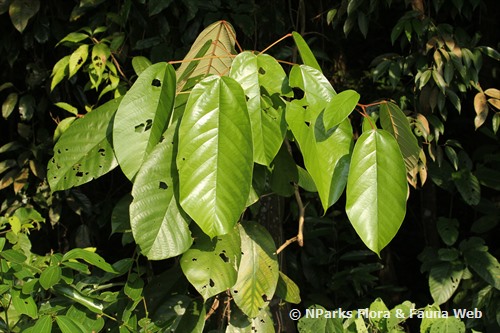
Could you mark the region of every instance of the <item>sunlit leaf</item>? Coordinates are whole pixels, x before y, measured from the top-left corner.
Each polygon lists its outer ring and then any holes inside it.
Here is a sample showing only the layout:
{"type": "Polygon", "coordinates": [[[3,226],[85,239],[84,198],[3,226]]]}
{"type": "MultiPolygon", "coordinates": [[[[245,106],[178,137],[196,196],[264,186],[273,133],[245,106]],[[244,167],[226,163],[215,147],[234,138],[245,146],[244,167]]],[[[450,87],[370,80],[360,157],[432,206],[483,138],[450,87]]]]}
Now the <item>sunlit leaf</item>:
{"type": "Polygon", "coordinates": [[[48,315],[44,315],[39,317],[36,321],[35,325],[23,331],[23,332],[28,333],[52,333],[52,316],[48,315]]]}
{"type": "Polygon", "coordinates": [[[484,91],[484,95],[485,94],[490,97],[497,99],[500,99],[500,90],[498,89],[493,88],[489,88],[484,91]]]}
{"type": "Polygon", "coordinates": [[[357,233],[368,248],[378,254],[394,237],[402,223],[406,212],[406,201],[407,195],[406,172],[403,158],[397,143],[393,136],[389,132],[382,130],[374,130],[363,133],[356,143],[352,156],[347,185],[347,194],[346,211],[350,221],[357,233]]]}
{"type": "Polygon", "coordinates": [[[16,93],[10,93],[5,100],[2,105],[2,116],[6,119],[8,118],[14,109],[18,101],[18,94],[16,93]]]}
{"type": "Polygon", "coordinates": [[[59,315],[55,318],[58,326],[62,333],[85,333],[85,328],[78,322],[72,319],[71,317],[63,315],[59,315]]]}
{"type": "Polygon", "coordinates": [[[321,68],[318,63],[313,53],[306,42],[300,34],[294,31],[293,33],[292,31],[292,36],[294,40],[300,55],[304,64],[313,68],[321,72],[321,68]]]}
{"type": "Polygon", "coordinates": [[[159,141],[167,126],[174,106],[175,90],[175,72],[171,65],[164,63],[157,63],[144,70],[124,97],[115,115],[113,127],[113,144],[117,159],[124,174],[130,179],[134,178],[145,158],[159,141]]]}
{"type": "Polygon", "coordinates": [[[82,44],[84,45],[80,45],[70,56],[69,61],[68,67],[69,65],[69,78],[70,78],[77,73],[79,69],[83,66],[87,59],[89,54],[89,45],[85,44],[82,44]]]}
{"type": "Polygon", "coordinates": [[[227,234],[211,239],[200,231],[195,232],[196,241],[191,248],[182,255],[180,262],[184,274],[189,281],[202,296],[205,300],[221,292],[230,288],[236,283],[241,254],[239,229],[235,227],[227,234]]]}
{"type": "Polygon", "coordinates": [[[177,126],[173,124],[167,130],[162,141],[153,150],[147,158],[137,174],[132,190],[133,199],[130,209],[131,226],[135,241],[140,248],[142,254],[153,260],[159,260],[169,258],[183,253],[191,246],[192,240],[188,226],[188,218],[179,205],[174,190],[178,185],[178,177],[175,162],[177,137],[175,133],[177,126]]]}
{"type": "Polygon", "coordinates": [[[91,250],[78,248],[74,248],[63,255],[62,261],[69,261],[73,259],[79,259],[83,260],[89,264],[99,268],[106,272],[112,273],[116,273],[115,269],[108,263],[99,255],[91,250]]]}
{"type": "Polygon", "coordinates": [[[51,87],[51,91],[63,80],[65,76],[69,75],[69,67],[70,55],[69,55],[62,58],[54,65],[51,76],[52,76],[51,87]]]}
{"type": "Polygon", "coordinates": [[[177,165],[179,170],[180,200],[181,206],[198,225],[211,237],[229,232],[237,222],[244,209],[250,191],[252,175],[253,161],[252,132],[243,90],[233,78],[213,76],[198,83],[191,93],[179,129],[179,148],[177,156],[177,165]]]}
{"type": "Polygon", "coordinates": [[[464,265],[458,265],[448,262],[441,262],[441,263],[431,268],[429,276],[429,289],[432,297],[435,303],[440,305],[448,301],[457,289],[461,280],[463,273],[464,265]]]}
{"type": "Polygon", "coordinates": [[[301,300],[300,295],[300,291],[298,287],[293,280],[292,280],[286,275],[280,271],[279,274],[280,274],[276,290],[276,295],[286,301],[290,303],[299,304],[301,300]]]}
{"type": "Polygon", "coordinates": [[[474,107],[476,114],[475,120],[474,121],[475,127],[476,129],[480,127],[485,121],[487,117],[488,113],[488,108],[486,95],[484,93],[480,92],[475,95],[474,100],[474,107]]]}
{"type": "Polygon", "coordinates": [[[309,311],[313,313],[317,313],[319,315],[317,317],[309,316],[302,316],[298,322],[297,328],[299,332],[304,333],[328,332],[329,333],[344,333],[345,331],[343,327],[343,319],[339,316],[335,316],[337,317],[322,315],[328,312],[326,309],[319,305],[312,305],[305,311],[309,311]]]}
{"type": "Polygon", "coordinates": [[[81,32],[71,32],[58,42],[56,45],[57,46],[62,43],[68,42],[71,43],[78,43],[90,37],[88,34],[81,32]]]}
{"type": "Polygon", "coordinates": [[[275,292],[279,277],[279,269],[275,244],[270,234],[264,227],[257,223],[251,222],[247,222],[239,225],[241,241],[241,262],[238,271],[238,277],[236,283],[231,289],[231,293],[237,306],[249,317],[254,317],[258,315],[260,311],[272,298],[275,292]]]}
{"type": "Polygon", "coordinates": [[[325,112],[323,118],[324,118],[325,128],[328,130],[335,126],[336,126],[346,119],[356,106],[359,100],[360,96],[356,91],[352,90],[346,90],[334,96],[333,96],[326,107],[325,112]]]}
{"type": "Polygon", "coordinates": [[[286,132],[286,126],[283,115],[284,103],[278,98],[276,103],[273,103],[272,96],[277,93],[277,96],[290,94],[291,90],[285,83],[286,75],[282,67],[273,57],[264,54],[260,55],[256,55],[250,52],[242,52],[234,60],[231,68],[230,77],[234,78],[243,88],[247,101],[247,106],[252,128],[254,162],[261,164],[269,165],[279,150],[286,132]]]}
{"type": "Polygon", "coordinates": [[[137,56],[132,59],[132,65],[136,75],[139,75],[146,69],[150,66],[152,65],[151,61],[147,58],[143,56],[137,56]]]}
{"type": "Polygon", "coordinates": [[[47,178],[52,191],[62,190],[83,184],[99,177],[110,171],[116,167],[117,163],[111,144],[111,121],[119,104],[119,100],[112,100],[89,113],[82,118],[75,120],[70,127],[67,128],[61,136],[54,147],[54,157],[48,162],[47,178]]]}
{"type": "Polygon", "coordinates": [[[62,274],[61,267],[59,266],[48,266],[40,275],[39,281],[41,286],[46,290],[53,286],[54,284],[58,283],[61,278],[62,274]]]}
{"type": "Polygon", "coordinates": [[[34,319],[38,317],[38,309],[36,303],[31,295],[26,295],[22,293],[17,289],[12,288],[11,292],[11,300],[12,304],[16,310],[20,314],[24,314],[34,319]]]}

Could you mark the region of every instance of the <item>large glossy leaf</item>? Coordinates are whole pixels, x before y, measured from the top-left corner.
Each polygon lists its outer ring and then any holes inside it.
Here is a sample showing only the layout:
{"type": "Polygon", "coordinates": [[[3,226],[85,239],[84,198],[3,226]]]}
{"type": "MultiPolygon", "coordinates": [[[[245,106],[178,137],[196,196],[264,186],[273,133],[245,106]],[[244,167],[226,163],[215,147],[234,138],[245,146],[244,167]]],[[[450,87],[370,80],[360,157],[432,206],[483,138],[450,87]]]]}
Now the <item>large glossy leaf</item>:
{"type": "Polygon", "coordinates": [[[178,78],[177,91],[184,91],[184,86],[189,79],[197,77],[202,78],[210,74],[223,75],[228,73],[232,62],[234,52],[234,46],[236,42],[236,34],[233,27],[227,21],[219,21],[212,24],[203,30],[192,45],[190,50],[184,58],[183,62],[177,70],[178,78]]]}
{"type": "Polygon", "coordinates": [[[396,139],[404,159],[406,167],[406,171],[409,172],[417,166],[419,158],[420,148],[417,140],[410,127],[410,125],[405,115],[398,106],[392,103],[383,103],[380,107],[380,120],[382,128],[391,133],[396,139]]]}
{"type": "Polygon", "coordinates": [[[325,211],[338,200],[340,196],[343,192],[347,181],[347,175],[349,168],[350,158],[350,154],[352,146],[352,128],[349,121],[345,120],[338,126],[326,131],[324,125],[323,112],[314,120],[310,122],[312,112],[310,108],[305,109],[301,107],[299,102],[294,101],[288,104],[286,112],[286,119],[299,146],[303,156],[305,166],[314,181],[322,203],[323,208],[325,211]]]}
{"type": "Polygon", "coordinates": [[[238,220],[245,207],[250,192],[253,163],[253,155],[251,127],[243,90],[235,80],[228,77],[213,76],[203,80],[192,89],[179,130],[179,148],[177,156],[177,165],[179,170],[180,200],[181,206],[209,237],[228,233],[238,220]]]}
{"type": "Polygon", "coordinates": [[[161,136],[167,127],[174,104],[175,94],[175,71],[171,65],[164,63],[157,63],[144,70],[132,87],[123,98],[115,117],[113,129],[113,140],[116,156],[123,172],[129,179],[133,179],[143,162],[145,158],[159,141],[161,136]]]}
{"type": "Polygon", "coordinates": [[[209,237],[198,230],[195,236],[196,240],[191,248],[183,254],[180,263],[185,276],[196,289],[201,294],[205,300],[221,292],[230,288],[235,284],[237,277],[237,271],[240,264],[241,253],[240,246],[240,236],[238,228],[236,227],[227,234],[210,239],[209,237]]]}
{"type": "Polygon", "coordinates": [[[284,103],[278,98],[274,99],[278,101],[278,105],[274,105],[271,96],[288,95],[291,91],[287,84],[287,77],[281,65],[272,57],[266,54],[256,55],[250,52],[242,52],[233,61],[230,74],[242,87],[246,96],[248,111],[252,127],[252,131],[254,155],[254,161],[260,164],[269,165],[278,151],[283,141],[284,136],[286,132],[286,126],[283,116],[283,111],[284,103]]]}
{"type": "Polygon", "coordinates": [[[63,190],[86,183],[103,175],[116,167],[117,163],[111,144],[112,119],[118,107],[120,100],[112,100],[89,113],[82,118],[75,120],[71,125],[61,136],[54,147],[54,155],[48,164],[47,178],[52,191],[63,190]]]}
{"type": "Polygon", "coordinates": [[[141,250],[142,254],[153,260],[159,260],[169,258],[183,253],[191,246],[192,240],[188,226],[188,218],[179,205],[174,192],[178,183],[178,178],[175,161],[177,142],[176,125],[172,124],[167,130],[162,141],[153,150],[146,160],[137,174],[132,191],[133,200],[130,209],[130,220],[134,238],[141,250]]]}
{"type": "Polygon", "coordinates": [[[372,130],[361,135],[356,144],[353,151],[347,184],[347,194],[346,211],[352,225],[366,246],[377,254],[390,242],[397,232],[403,221],[406,211],[407,186],[405,165],[397,142],[391,134],[384,130],[372,130]]]}
{"type": "Polygon", "coordinates": [[[279,269],[275,244],[270,234],[264,227],[257,223],[251,222],[247,222],[239,225],[241,240],[241,262],[238,271],[238,277],[236,283],[231,289],[232,295],[236,304],[244,313],[250,317],[254,317],[258,315],[260,311],[272,298],[276,289],[279,277],[279,269]]]}

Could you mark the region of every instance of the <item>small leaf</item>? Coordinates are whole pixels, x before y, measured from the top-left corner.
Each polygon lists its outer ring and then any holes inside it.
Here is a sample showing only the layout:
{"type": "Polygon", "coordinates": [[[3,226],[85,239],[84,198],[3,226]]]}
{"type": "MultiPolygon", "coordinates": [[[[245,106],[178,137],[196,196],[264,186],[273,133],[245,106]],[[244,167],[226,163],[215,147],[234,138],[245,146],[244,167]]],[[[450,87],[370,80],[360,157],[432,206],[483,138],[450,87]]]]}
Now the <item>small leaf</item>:
{"type": "Polygon", "coordinates": [[[500,290],[500,264],[496,258],[487,251],[489,249],[484,244],[483,238],[473,237],[468,240],[463,241],[460,245],[460,248],[464,255],[467,265],[471,267],[481,278],[498,290],[500,290]]]}
{"type": "Polygon", "coordinates": [[[101,269],[106,272],[112,273],[116,273],[115,269],[109,264],[99,255],[89,250],[77,248],[75,248],[64,254],[62,261],[68,261],[74,259],[81,259],[89,264],[97,267],[101,269]]]}
{"type": "Polygon", "coordinates": [[[40,4],[39,0],[13,0],[9,7],[9,13],[12,23],[17,30],[21,33],[24,31],[30,19],[37,14],[40,8],[40,4]]]}
{"type": "Polygon", "coordinates": [[[70,126],[77,118],[78,117],[68,117],[59,122],[54,132],[53,139],[53,141],[54,143],[58,141],[61,136],[70,126]]]}
{"type": "Polygon", "coordinates": [[[490,97],[497,99],[500,99],[500,90],[498,89],[493,88],[489,88],[484,91],[484,95],[485,94],[490,97]]]}
{"type": "Polygon", "coordinates": [[[22,263],[26,261],[27,259],[27,257],[22,253],[17,250],[11,249],[7,249],[9,250],[5,250],[0,253],[0,257],[2,257],[8,261],[10,261],[14,263],[22,263]]]}
{"type": "Polygon", "coordinates": [[[52,76],[51,87],[51,91],[63,80],[65,76],[69,75],[69,63],[71,56],[69,55],[62,58],[54,65],[51,76],[52,76]]]}
{"type": "Polygon", "coordinates": [[[71,32],[58,42],[56,45],[57,46],[62,43],[68,42],[71,43],[78,43],[90,37],[88,34],[80,32],[71,32]]]}
{"type": "Polygon", "coordinates": [[[279,268],[274,241],[268,231],[262,226],[253,222],[248,222],[240,224],[239,228],[241,239],[241,261],[238,271],[237,281],[231,289],[231,293],[237,306],[249,317],[254,317],[258,315],[260,311],[273,298],[279,278],[279,268]]]}
{"type": "Polygon", "coordinates": [[[458,237],[458,228],[459,224],[457,219],[451,219],[440,217],[437,221],[437,229],[440,236],[444,243],[449,246],[453,245],[456,241],[458,237]]]}
{"type": "Polygon", "coordinates": [[[404,161],[396,141],[389,132],[382,130],[372,130],[361,135],[356,144],[353,151],[347,184],[347,194],[346,211],[352,225],[367,247],[378,254],[392,239],[396,234],[403,221],[406,211],[406,200],[408,191],[404,161]]]}
{"type": "Polygon", "coordinates": [[[484,93],[480,92],[475,95],[474,102],[474,107],[476,114],[475,121],[474,119],[475,127],[476,129],[480,127],[485,121],[487,117],[488,113],[488,108],[486,95],[484,93]]]}
{"type": "Polygon", "coordinates": [[[296,32],[292,32],[292,36],[294,40],[300,55],[304,64],[313,68],[321,72],[321,68],[318,63],[313,53],[310,49],[308,45],[300,34],[296,32]]]}
{"type": "Polygon", "coordinates": [[[144,282],[137,273],[131,273],[128,277],[127,281],[124,287],[124,292],[132,301],[136,301],[140,300],[144,296],[142,296],[144,284],[144,282]]]}
{"type": "Polygon", "coordinates": [[[17,289],[11,289],[11,298],[12,304],[16,310],[20,314],[24,314],[34,319],[38,318],[38,309],[36,304],[34,300],[30,295],[26,295],[22,293],[17,289]]]}
{"type": "Polygon", "coordinates": [[[14,109],[17,103],[18,99],[18,94],[16,93],[10,93],[2,105],[2,116],[6,119],[8,118],[14,109]]]}
{"type": "Polygon", "coordinates": [[[103,313],[104,305],[101,301],[93,298],[89,296],[84,295],[74,287],[63,283],[58,283],[51,288],[58,294],[65,297],[74,302],[78,303],[82,305],[86,308],[94,313],[101,314],[103,313]]]}
{"type": "Polygon", "coordinates": [[[61,278],[62,274],[62,272],[60,266],[48,266],[40,275],[39,281],[41,286],[46,290],[50,288],[57,283],[58,283],[61,278]]]}
{"type": "Polygon", "coordinates": [[[57,316],[56,317],[56,322],[58,326],[62,333],[85,333],[85,329],[78,322],[73,320],[71,317],[63,315],[59,315],[57,316]]]}
{"type": "Polygon", "coordinates": [[[44,315],[39,317],[36,321],[35,325],[23,331],[23,332],[28,333],[51,333],[52,331],[52,316],[50,315],[44,315]]]}
{"type": "Polygon", "coordinates": [[[458,170],[458,156],[455,150],[452,146],[447,145],[444,147],[445,153],[446,155],[452,164],[455,170],[458,170]]]}
{"type": "Polygon", "coordinates": [[[143,56],[137,56],[132,59],[132,65],[135,72],[138,76],[145,70],[150,66],[152,65],[151,61],[147,58],[143,56]]]}
{"type": "Polygon", "coordinates": [[[301,302],[300,291],[297,285],[290,278],[280,271],[279,274],[279,278],[278,283],[276,289],[276,295],[289,303],[298,304],[301,302]]]}
{"type": "Polygon", "coordinates": [[[492,118],[492,124],[493,132],[496,134],[499,128],[500,124],[500,113],[498,112],[494,114],[492,118]]]}
{"type": "Polygon", "coordinates": [[[67,103],[63,102],[57,102],[59,103],[54,103],[54,105],[70,113],[75,115],[76,117],[78,114],[78,109],[75,107],[67,103]]]}
{"type": "Polygon", "coordinates": [[[349,116],[356,106],[360,98],[360,96],[356,91],[352,90],[346,90],[332,97],[327,106],[323,117],[325,125],[325,129],[328,130],[335,126],[336,126],[349,116]]]}
{"type": "Polygon", "coordinates": [[[500,110],[500,99],[490,98],[488,99],[488,103],[490,103],[494,108],[495,106],[495,108],[500,110]]]}
{"type": "Polygon", "coordinates": [[[85,44],[80,46],[71,54],[71,55],[69,59],[69,77],[67,78],[70,78],[77,73],[79,69],[83,66],[87,59],[89,54],[89,45],[85,44]]]}
{"type": "Polygon", "coordinates": [[[468,169],[462,169],[452,174],[452,178],[459,192],[466,203],[470,205],[478,205],[481,199],[481,191],[480,184],[476,176],[468,169]]]}

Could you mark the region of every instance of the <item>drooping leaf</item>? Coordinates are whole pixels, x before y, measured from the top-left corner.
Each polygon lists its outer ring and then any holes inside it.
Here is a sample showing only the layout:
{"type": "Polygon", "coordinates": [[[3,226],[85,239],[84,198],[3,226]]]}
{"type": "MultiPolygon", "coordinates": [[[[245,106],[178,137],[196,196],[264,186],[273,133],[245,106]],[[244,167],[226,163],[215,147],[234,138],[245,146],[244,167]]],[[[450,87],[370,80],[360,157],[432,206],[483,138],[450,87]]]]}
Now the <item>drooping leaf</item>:
{"type": "Polygon", "coordinates": [[[37,14],[40,8],[40,4],[39,0],[14,0],[10,3],[9,10],[9,15],[13,25],[21,34],[26,27],[30,19],[37,14]]]}
{"type": "Polygon", "coordinates": [[[116,113],[113,126],[113,140],[116,156],[122,170],[129,179],[133,179],[143,162],[145,158],[159,141],[167,126],[173,109],[175,96],[175,72],[172,66],[166,63],[157,63],[144,70],[124,97],[116,113]]]}
{"type": "Polygon", "coordinates": [[[295,304],[299,304],[301,300],[300,295],[300,291],[298,287],[293,280],[292,280],[286,275],[280,271],[279,274],[279,278],[276,290],[276,295],[286,301],[295,304]]]}
{"type": "Polygon", "coordinates": [[[213,76],[203,80],[195,86],[190,95],[179,129],[179,148],[177,156],[177,164],[179,171],[180,197],[181,206],[209,237],[227,233],[232,229],[243,211],[250,192],[253,162],[252,132],[243,90],[233,78],[213,76]]]}
{"type": "Polygon", "coordinates": [[[254,317],[258,315],[260,311],[272,298],[276,289],[279,277],[279,268],[274,241],[268,231],[262,225],[252,222],[245,222],[238,226],[239,228],[241,240],[241,262],[238,271],[238,278],[231,290],[232,295],[236,304],[244,313],[250,317],[254,317]]]}
{"type": "Polygon", "coordinates": [[[474,100],[474,107],[476,114],[475,121],[474,119],[475,127],[476,129],[480,127],[485,121],[487,117],[488,113],[488,107],[486,95],[482,92],[480,92],[475,95],[474,100]]]}
{"type": "Polygon", "coordinates": [[[342,121],[346,119],[356,106],[359,100],[360,96],[356,91],[352,90],[346,90],[332,97],[327,106],[325,110],[324,119],[325,124],[324,125],[327,130],[328,130],[335,126],[339,125],[342,121]]]}
{"type": "Polygon", "coordinates": [[[266,54],[256,55],[250,52],[242,52],[233,61],[230,73],[230,77],[234,78],[243,88],[247,101],[247,106],[252,128],[254,161],[260,164],[269,165],[278,151],[283,141],[286,131],[286,125],[284,121],[283,114],[284,103],[278,98],[279,104],[275,106],[272,99],[273,95],[288,95],[292,91],[286,84],[286,75],[283,69],[274,58],[266,54]]]}
{"type": "Polygon", "coordinates": [[[7,119],[10,115],[14,109],[18,101],[18,94],[14,92],[9,94],[5,100],[2,105],[2,115],[4,119],[7,119]]]}
{"type": "Polygon", "coordinates": [[[162,141],[156,146],[147,158],[137,174],[132,190],[133,201],[130,207],[130,220],[134,238],[141,250],[142,254],[153,260],[159,260],[173,257],[185,252],[191,246],[192,240],[188,226],[188,218],[178,204],[175,191],[178,185],[178,177],[175,165],[176,149],[177,145],[176,124],[172,124],[167,130],[162,141]]]}
{"type": "Polygon", "coordinates": [[[311,108],[304,109],[298,101],[293,101],[287,105],[286,118],[294,136],[298,143],[303,156],[306,169],[309,173],[314,181],[320,197],[324,211],[325,211],[338,200],[345,188],[350,160],[350,156],[352,145],[352,128],[349,121],[345,120],[337,126],[327,131],[324,129],[323,112],[315,119],[311,121],[311,108]]]}
{"type": "Polygon", "coordinates": [[[51,86],[50,90],[52,91],[64,78],[64,77],[68,75],[69,77],[69,67],[70,55],[69,55],[62,58],[54,65],[51,76],[52,76],[51,86]]]}
{"type": "Polygon", "coordinates": [[[195,234],[196,241],[191,248],[182,255],[180,262],[184,274],[189,281],[203,297],[205,300],[219,293],[232,287],[236,282],[241,255],[240,244],[240,236],[237,226],[227,234],[211,239],[200,231],[195,234]]]}
{"type": "Polygon", "coordinates": [[[294,31],[293,33],[292,31],[292,36],[294,40],[300,55],[304,64],[313,68],[321,72],[321,68],[318,63],[313,53],[306,42],[300,34],[294,31]]]}
{"type": "Polygon", "coordinates": [[[409,122],[405,115],[397,105],[390,103],[383,103],[380,107],[380,120],[382,128],[391,133],[395,138],[398,144],[404,159],[406,167],[406,171],[409,172],[417,166],[419,158],[420,148],[417,140],[410,127],[409,122]]]}
{"type": "Polygon", "coordinates": [[[80,45],[70,56],[69,61],[68,67],[69,65],[69,78],[70,78],[77,73],[79,69],[83,66],[87,59],[89,54],[89,45],[85,44],[82,44],[84,45],[80,45]]]}
{"type": "Polygon", "coordinates": [[[184,58],[183,62],[177,70],[179,80],[178,82],[177,91],[182,91],[184,86],[189,78],[200,77],[202,78],[210,74],[223,75],[228,73],[232,62],[232,55],[235,53],[234,48],[236,41],[236,34],[233,27],[227,21],[217,21],[206,28],[200,33],[195,41],[192,45],[190,50],[184,58]]]}
{"type": "Polygon", "coordinates": [[[394,237],[402,223],[406,212],[406,201],[407,195],[406,172],[403,158],[396,141],[390,133],[384,130],[372,130],[361,135],[356,144],[353,151],[347,184],[347,194],[346,211],[350,221],[357,233],[368,248],[378,254],[394,237]]]}
{"type": "Polygon", "coordinates": [[[431,268],[429,276],[429,289],[432,297],[435,303],[440,305],[448,301],[457,289],[462,278],[464,270],[462,265],[458,265],[448,262],[443,262],[431,268]]]}
{"type": "Polygon", "coordinates": [[[52,191],[63,190],[86,183],[103,175],[115,168],[117,163],[111,143],[112,120],[120,100],[118,99],[109,102],[94,110],[83,117],[76,120],[66,129],[59,139],[54,147],[54,155],[48,164],[47,178],[52,191]]]}

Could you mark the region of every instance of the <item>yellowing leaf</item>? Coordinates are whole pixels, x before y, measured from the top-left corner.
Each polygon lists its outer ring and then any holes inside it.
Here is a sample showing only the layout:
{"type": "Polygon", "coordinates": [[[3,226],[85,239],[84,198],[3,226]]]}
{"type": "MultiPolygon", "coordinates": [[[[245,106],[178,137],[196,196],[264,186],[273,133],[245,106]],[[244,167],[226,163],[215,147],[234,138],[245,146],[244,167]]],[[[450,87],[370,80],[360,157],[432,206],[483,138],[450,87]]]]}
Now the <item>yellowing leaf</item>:
{"type": "Polygon", "coordinates": [[[500,99],[500,89],[490,88],[486,90],[485,89],[484,93],[489,96],[493,98],[500,99]]]}
{"type": "Polygon", "coordinates": [[[474,102],[474,107],[476,114],[475,120],[474,121],[476,130],[479,127],[483,124],[487,117],[488,113],[488,108],[486,96],[484,93],[480,92],[475,95],[474,102]]]}
{"type": "Polygon", "coordinates": [[[84,44],[77,48],[71,55],[69,59],[69,78],[70,78],[78,72],[78,71],[83,65],[87,59],[88,55],[89,45],[84,44]]]}

